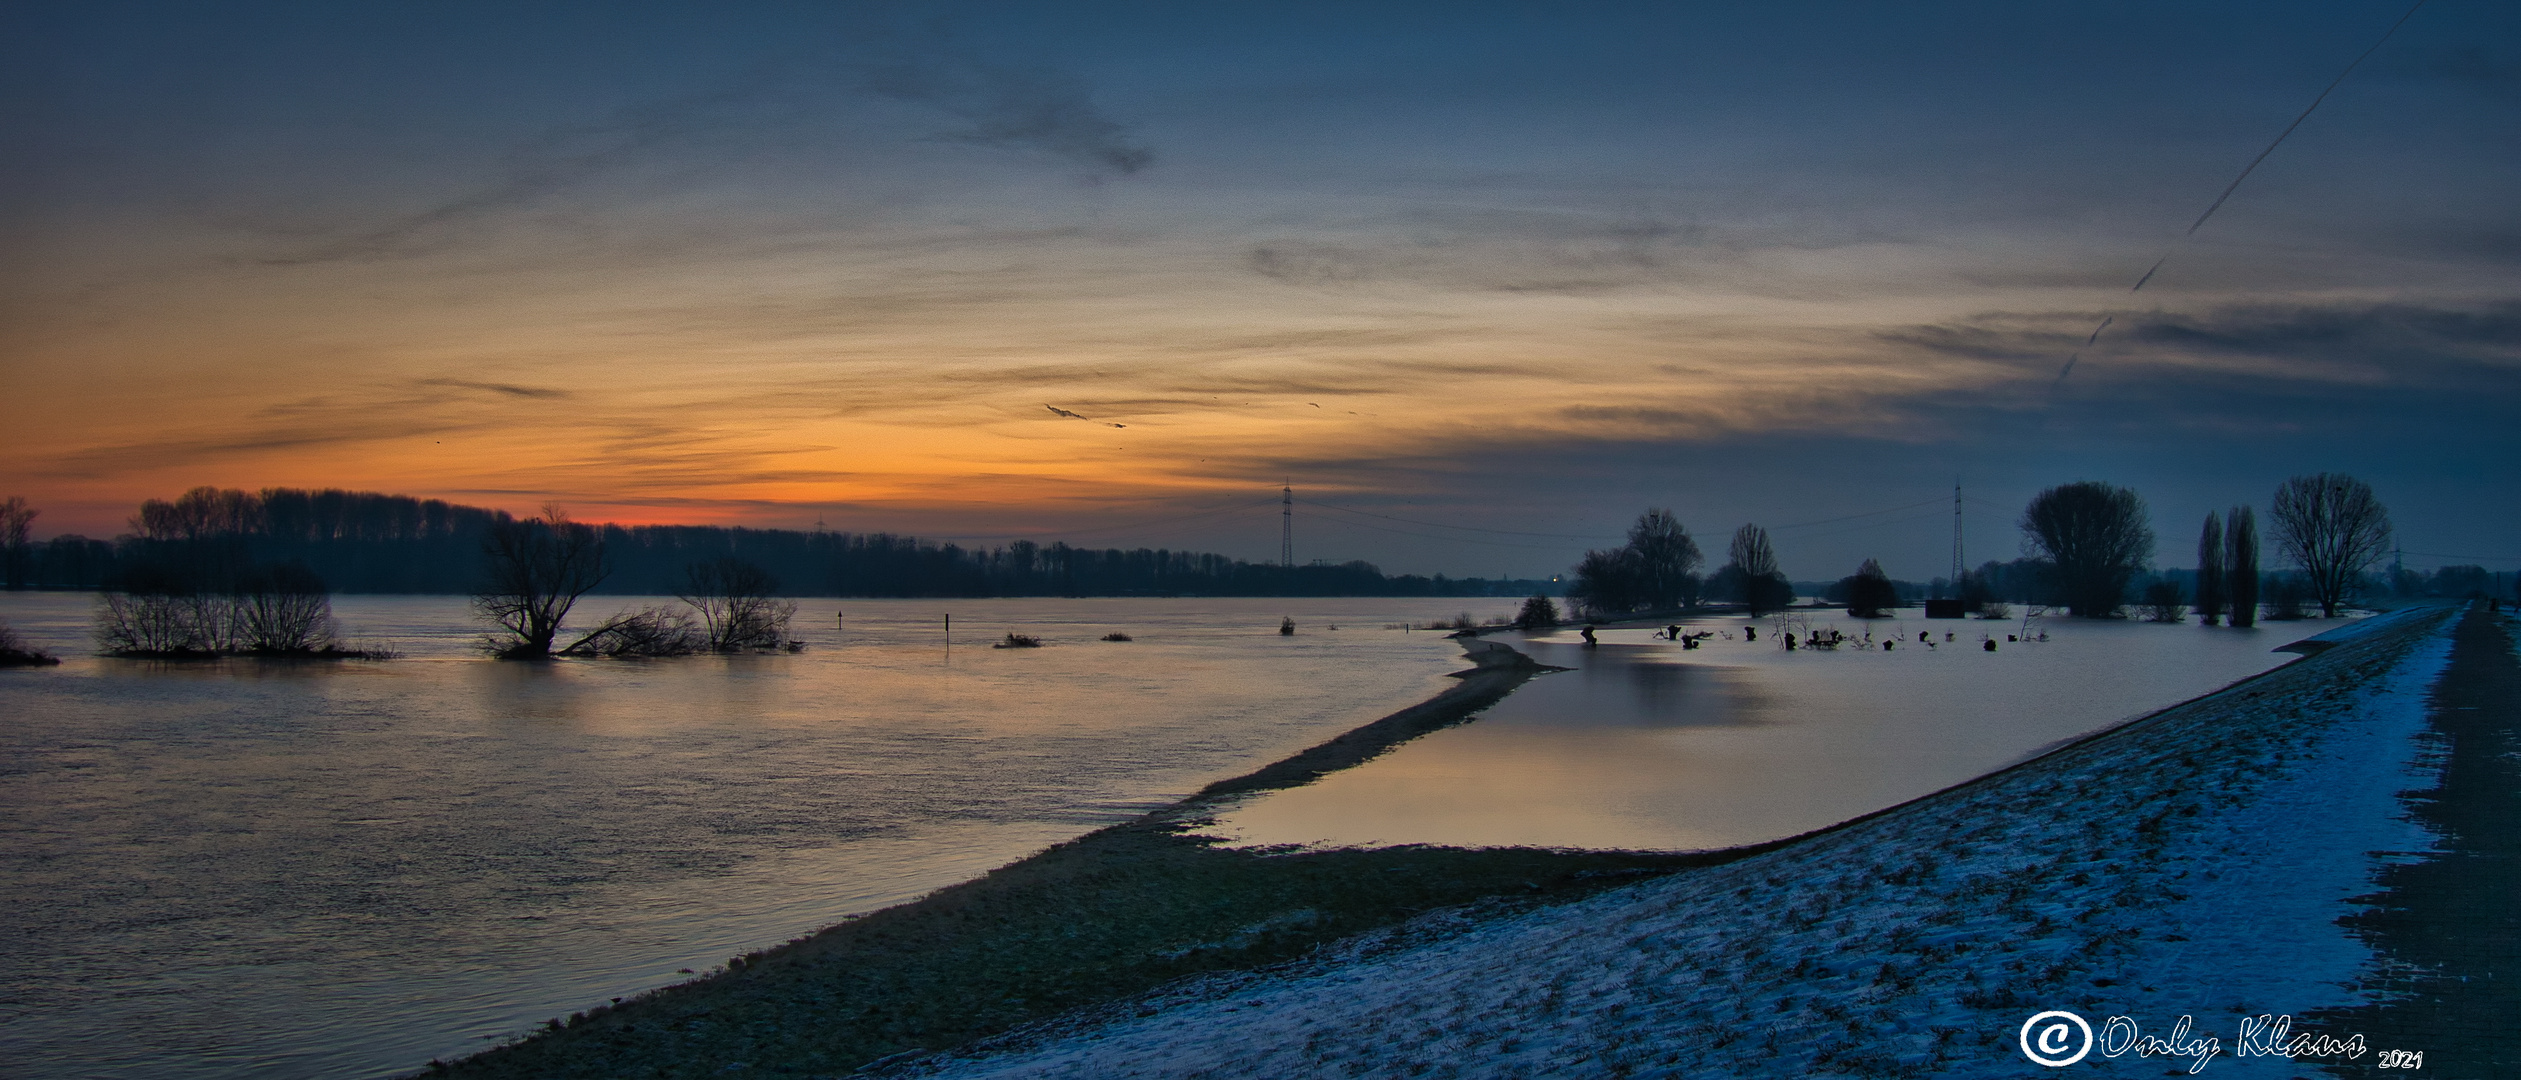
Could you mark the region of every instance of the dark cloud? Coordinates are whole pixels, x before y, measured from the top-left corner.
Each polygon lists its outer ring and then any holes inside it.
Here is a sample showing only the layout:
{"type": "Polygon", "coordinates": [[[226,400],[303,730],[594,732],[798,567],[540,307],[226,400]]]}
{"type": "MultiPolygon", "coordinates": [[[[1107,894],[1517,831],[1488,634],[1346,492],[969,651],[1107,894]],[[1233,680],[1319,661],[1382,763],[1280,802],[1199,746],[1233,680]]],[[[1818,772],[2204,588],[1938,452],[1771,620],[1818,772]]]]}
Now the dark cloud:
{"type": "Polygon", "coordinates": [[[304,425],[265,427],[243,433],[111,444],[80,449],[57,456],[45,474],[61,478],[94,479],[168,464],[275,451],[314,451],[385,440],[476,430],[494,426],[487,422],[433,418],[375,419],[358,426],[304,425]]]}
{"type": "Polygon", "coordinates": [[[521,398],[544,399],[558,399],[572,397],[571,392],[557,389],[485,382],[448,378],[430,378],[416,381],[416,385],[428,387],[439,387],[521,398]]]}
{"type": "MultiPolygon", "coordinates": [[[[1748,285],[1742,270],[1745,258],[1771,249],[1808,252],[1914,240],[1905,232],[1847,219],[1821,220],[1778,205],[1740,206],[1726,198],[1717,204],[1625,209],[1613,205],[1577,210],[1420,206],[1342,231],[1338,239],[1297,236],[1272,237],[1247,246],[1240,257],[1249,271],[1294,286],[1337,290],[1395,281],[1469,291],[1587,294],[1644,286],[1723,280],[1730,288],[1748,285]]],[[[1597,199],[1572,194],[1579,205],[1597,199]]]]}
{"type": "Polygon", "coordinates": [[[2508,302],[2469,311],[2411,305],[2261,305],[2229,307],[2199,316],[2162,314],[2130,317],[2128,334],[2136,343],[2189,352],[2385,364],[2446,360],[2521,362],[2521,302],[2508,302]]]}
{"type": "Polygon", "coordinates": [[[2197,314],[2160,311],[2099,313],[1991,314],[1960,322],[1901,328],[1879,334],[1882,341],[1946,355],[2007,363],[2053,362],[2087,345],[2085,328],[2104,318],[2111,324],[2084,354],[2085,366],[2123,361],[2153,367],[2169,361],[2243,359],[2262,362],[2256,369],[2287,371],[2298,377],[2336,378],[2351,372],[2376,372],[2407,379],[2451,365],[2521,365],[2521,302],[2509,301],[2467,308],[2396,304],[2232,305],[2197,314]]]}
{"type": "Polygon", "coordinates": [[[48,475],[75,478],[99,478],[176,461],[199,461],[277,451],[321,452],[382,441],[493,430],[512,424],[515,409],[527,402],[567,399],[574,395],[562,390],[449,378],[427,378],[399,384],[374,395],[324,394],[276,402],[226,425],[204,424],[206,431],[186,437],[154,439],[86,447],[55,456],[48,475]]]}

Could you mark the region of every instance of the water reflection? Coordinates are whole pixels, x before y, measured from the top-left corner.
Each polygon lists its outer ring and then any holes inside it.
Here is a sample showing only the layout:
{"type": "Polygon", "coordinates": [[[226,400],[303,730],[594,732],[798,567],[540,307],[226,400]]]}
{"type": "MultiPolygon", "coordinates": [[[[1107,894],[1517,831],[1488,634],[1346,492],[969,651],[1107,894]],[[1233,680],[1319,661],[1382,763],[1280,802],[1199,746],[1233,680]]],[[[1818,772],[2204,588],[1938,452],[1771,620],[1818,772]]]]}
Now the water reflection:
{"type": "Polygon", "coordinates": [[[1902,647],[1786,652],[1771,631],[1747,641],[1738,621],[1683,624],[1719,634],[1688,651],[1643,629],[1603,631],[1594,650],[1565,633],[1505,638],[1542,662],[1574,669],[1537,678],[1470,724],[1430,735],[1356,769],[1248,802],[1219,819],[1219,832],[1244,843],[1370,845],[1409,843],[1689,849],[1732,846],[1789,836],[1899,803],[2004,766],[2042,747],[2203,693],[2291,660],[2272,647],[2328,628],[2319,621],[2256,630],[2046,619],[2047,641],[2004,642],[2010,624],[1895,622],[1840,625],[1850,637],[1899,638],[1902,647]],[[1979,647],[1983,634],[1999,641],[1995,653],[1979,647]]]}
{"type": "MultiPolygon", "coordinates": [[[[1355,628],[1450,615],[1462,601],[1312,600],[850,601],[844,630],[823,600],[798,615],[809,649],[797,655],[515,664],[481,660],[460,598],[339,597],[336,608],[352,640],[401,652],[392,662],[133,662],[90,656],[85,596],[0,594],[0,616],[66,661],[59,669],[0,672],[0,1062],[41,1062],[48,1076],[331,1077],[393,1075],[534,1023],[960,880],[1429,697],[1462,662],[1441,636],[1355,628]],[[1043,636],[1044,649],[991,651],[985,644],[1011,630],[1043,636]],[[950,609],[958,644],[947,649],[941,623],[950,609]],[[1303,632],[1275,633],[1286,614],[1303,632]]],[[[602,597],[587,617],[644,601],[602,597]]]]}

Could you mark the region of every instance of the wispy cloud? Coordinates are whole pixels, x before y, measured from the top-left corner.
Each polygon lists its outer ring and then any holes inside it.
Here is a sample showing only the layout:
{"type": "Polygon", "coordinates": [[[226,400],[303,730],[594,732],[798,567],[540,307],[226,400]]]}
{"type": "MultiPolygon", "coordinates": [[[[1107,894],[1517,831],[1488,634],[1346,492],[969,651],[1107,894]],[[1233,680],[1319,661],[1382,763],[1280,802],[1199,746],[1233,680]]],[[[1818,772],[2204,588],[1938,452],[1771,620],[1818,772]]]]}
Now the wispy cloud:
{"type": "Polygon", "coordinates": [[[414,385],[472,391],[520,398],[541,399],[560,399],[572,396],[571,392],[559,389],[474,381],[450,378],[428,378],[414,381],[414,385]]]}
{"type": "Polygon", "coordinates": [[[597,123],[557,126],[508,150],[498,164],[497,179],[427,207],[377,223],[338,230],[331,235],[253,259],[271,267],[408,257],[433,252],[452,242],[462,227],[537,203],[634,162],[658,146],[732,123],[731,107],[760,98],[779,82],[774,70],[764,67],[702,93],[633,102],[597,123]]]}
{"type": "Polygon", "coordinates": [[[1994,313],[1954,322],[1884,330],[1882,341],[1946,355],[2001,362],[2049,362],[2087,346],[2085,329],[2098,317],[2111,321],[2086,354],[2086,365],[2116,360],[2146,365],[2247,363],[2251,369],[2305,379],[2364,381],[2374,377],[2412,378],[2447,365],[2521,365],[2521,302],[2507,301],[2466,308],[2397,304],[2257,304],[2224,306],[2200,313],[2150,312],[1994,313]]]}
{"type": "Polygon", "coordinates": [[[1109,175],[1129,175],[1149,167],[1156,160],[1152,150],[1136,139],[1128,126],[1106,115],[1093,101],[1090,86],[1071,73],[1045,68],[1017,68],[983,63],[929,51],[922,55],[902,54],[874,66],[863,75],[861,86],[878,95],[933,108],[961,121],[960,126],[939,133],[939,137],[969,144],[1043,152],[1109,175]]]}
{"type": "Polygon", "coordinates": [[[931,139],[1046,154],[1104,175],[1128,175],[1151,166],[1155,153],[1094,104],[1092,87],[1079,76],[1054,67],[989,64],[961,56],[944,43],[929,42],[918,48],[896,48],[876,59],[811,46],[756,64],[701,91],[631,102],[596,122],[557,125],[507,149],[495,162],[493,179],[425,207],[371,223],[330,229],[268,228],[263,231],[284,242],[279,249],[249,257],[248,262],[279,267],[420,257],[443,250],[503,215],[540,205],[616,173],[662,159],[709,167],[707,157],[693,155],[702,141],[738,141],[772,130],[791,133],[801,115],[827,128],[845,119],[856,101],[871,97],[915,104],[953,121],[928,133],[931,139]]]}
{"type": "Polygon", "coordinates": [[[404,439],[493,431],[512,424],[521,405],[571,398],[564,390],[448,378],[422,378],[379,386],[352,388],[274,402],[231,420],[200,423],[192,434],[96,444],[54,455],[46,474],[70,479],[93,479],[183,462],[209,466],[234,458],[283,451],[338,451],[350,447],[404,439]]]}

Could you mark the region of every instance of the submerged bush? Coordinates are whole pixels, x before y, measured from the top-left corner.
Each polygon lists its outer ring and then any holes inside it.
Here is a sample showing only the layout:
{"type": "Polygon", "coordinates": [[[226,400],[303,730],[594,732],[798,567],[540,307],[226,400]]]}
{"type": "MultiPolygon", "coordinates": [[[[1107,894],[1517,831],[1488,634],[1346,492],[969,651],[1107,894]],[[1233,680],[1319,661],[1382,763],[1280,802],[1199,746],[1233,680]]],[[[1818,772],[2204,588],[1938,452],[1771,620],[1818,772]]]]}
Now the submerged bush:
{"type": "Polygon", "coordinates": [[[331,613],[328,586],[303,563],[295,561],[247,576],[232,599],[235,605],[236,650],[269,655],[306,655],[341,652],[337,625],[331,613]]]}
{"type": "Polygon", "coordinates": [[[49,652],[29,645],[23,641],[5,621],[0,621],[0,667],[37,666],[56,665],[61,661],[49,652]]]}
{"type": "Polygon", "coordinates": [[[2290,575],[2276,575],[2268,579],[2265,617],[2272,621],[2290,621],[2304,618],[2307,591],[2299,580],[2290,575]]]}
{"type": "Polygon", "coordinates": [[[205,658],[228,654],[341,658],[384,658],[382,651],[345,648],[331,612],[328,585],[300,560],[239,574],[221,591],[190,588],[191,577],[170,573],[136,575],[130,592],[103,594],[96,612],[94,633],[102,651],[113,656],[159,658],[205,658]]]}
{"type": "Polygon", "coordinates": [[[95,635],[102,651],[114,656],[175,658],[215,656],[230,650],[236,639],[236,606],[228,597],[166,592],[104,593],[97,608],[95,635]]]}
{"type": "Polygon", "coordinates": [[[2176,623],[2184,621],[2186,610],[2182,588],[2174,581],[2156,581],[2146,588],[2141,606],[2146,619],[2158,623],[2176,623]]]}
{"type": "Polygon", "coordinates": [[[1038,648],[1042,646],[1040,638],[1009,632],[1002,642],[996,643],[991,647],[1004,649],[1021,648],[1038,648]]]}
{"type": "Polygon", "coordinates": [[[708,642],[690,614],[666,608],[652,607],[616,614],[594,630],[557,652],[562,656],[625,658],[684,656],[703,651],[708,642]]]}
{"type": "Polygon", "coordinates": [[[779,582],[758,564],[730,556],[686,566],[688,591],[678,597],[697,612],[704,648],[714,652],[785,649],[797,652],[802,646],[789,638],[789,628],[797,604],[773,597],[779,582]]]}

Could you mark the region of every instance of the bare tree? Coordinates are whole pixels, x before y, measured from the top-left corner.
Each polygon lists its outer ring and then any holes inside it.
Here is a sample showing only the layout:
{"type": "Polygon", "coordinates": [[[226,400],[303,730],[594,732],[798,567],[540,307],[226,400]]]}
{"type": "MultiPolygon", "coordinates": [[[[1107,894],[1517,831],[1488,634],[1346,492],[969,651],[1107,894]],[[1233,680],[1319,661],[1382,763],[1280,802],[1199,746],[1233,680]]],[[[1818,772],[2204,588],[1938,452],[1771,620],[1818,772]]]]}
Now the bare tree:
{"type": "Polygon", "coordinates": [[[2198,544],[2198,561],[2195,606],[2202,623],[2208,626],[2215,626],[2228,604],[2226,581],[2226,555],[2223,528],[2219,516],[2211,511],[2205,517],[2198,544]]]}
{"type": "Polygon", "coordinates": [[[1641,603],[1635,552],[1624,546],[1607,550],[1589,550],[1574,570],[1574,579],[1568,588],[1567,595],[1573,607],[1586,614],[1596,616],[1634,611],[1641,603]]]}
{"type": "Polygon", "coordinates": [[[1644,512],[1628,531],[1628,549],[1633,553],[1637,601],[1651,610],[1697,605],[1700,581],[1695,572],[1703,560],[1702,552],[1671,510],[1656,508],[1644,512]]]}
{"type": "Polygon", "coordinates": [[[27,587],[32,562],[31,523],[40,513],[18,495],[0,499],[0,574],[4,574],[6,588],[15,590],[27,587]]]}
{"type": "Polygon", "coordinates": [[[1764,529],[1754,524],[1746,524],[1735,531],[1729,546],[1729,562],[1716,576],[1727,591],[1753,615],[1790,606],[1793,596],[1792,587],[1780,569],[1769,537],[1764,529]]]}
{"type": "Polygon", "coordinates": [[[2366,571],[2390,549],[2392,529],[2387,512],[2368,484],[2345,474],[2324,473],[2290,478],[2277,488],[2271,507],[2276,543],[2287,559],[2302,571],[2311,597],[2319,604],[2323,617],[2335,617],[2343,600],[2357,587],[2366,571]]]}
{"type": "Polygon", "coordinates": [[[226,595],[151,589],[101,595],[95,618],[95,636],[101,649],[110,655],[130,657],[211,657],[231,650],[238,639],[237,605],[226,595]]]}
{"type": "Polygon", "coordinates": [[[698,612],[706,649],[717,652],[780,648],[788,644],[788,629],[797,605],[774,597],[779,582],[759,565],[730,555],[687,566],[688,591],[678,597],[698,612]]]}
{"type": "Polygon", "coordinates": [[[2177,623],[2183,621],[2186,610],[2181,588],[2175,581],[2157,580],[2146,587],[2141,605],[2146,621],[2161,623],[2177,623]]]}
{"type": "Polygon", "coordinates": [[[59,665],[59,659],[48,651],[30,645],[21,639],[5,621],[0,621],[0,667],[37,666],[59,665]]]}
{"type": "Polygon", "coordinates": [[[1876,559],[1868,558],[1860,566],[1857,572],[1845,581],[1848,609],[1851,616],[1869,619],[1883,617],[1888,610],[1897,606],[1899,601],[1897,588],[1876,559]]]}
{"type": "Polygon", "coordinates": [[[2259,612],[2260,576],[2260,554],[2253,508],[2245,505],[2232,508],[2227,516],[2226,535],[2227,555],[2224,562],[2225,579],[2231,606],[2231,625],[2237,627],[2254,627],[2259,612]]]}
{"type": "Polygon", "coordinates": [[[2083,617],[2112,617],[2121,610],[2129,584],[2151,557],[2155,542],[2142,501],[2133,491],[2103,483],[2085,481],[2050,488],[2033,498],[2019,523],[2029,545],[2052,563],[2060,596],[2073,614],[2083,617]]]}
{"type": "Polygon", "coordinates": [[[618,613],[557,653],[564,656],[618,658],[685,656],[701,651],[705,643],[690,613],[660,607],[649,607],[618,613]]]}
{"type": "Polygon", "coordinates": [[[294,561],[248,574],[233,597],[239,631],[237,645],[242,651],[265,654],[304,654],[329,652],[340,649],[339,631],[331,612],[328,585],[304,563],[294,561]]]}
{"type": "Polygon", "coordinates": [[[505,659],[544,659],[553,655],[553,644],[570,609],[579,598],[602,582],[607,573],[602,541],[594,529],[571,521],[555,504],[535,518],[501,521],[492,526],[485,539],[487,583],[473,598],[474,611],[498,624],[507,637],[486,642],[493,654],[505,659]]]}
{"type": "Polygon", "coordinates": [[[1559,612],[1551,598],[1544,595],[1535,595],[1526,600],[1519,611],[1514,623],[1518,628],[1531,629],[1554,626],[1559,622],[1559,612]]]}

